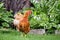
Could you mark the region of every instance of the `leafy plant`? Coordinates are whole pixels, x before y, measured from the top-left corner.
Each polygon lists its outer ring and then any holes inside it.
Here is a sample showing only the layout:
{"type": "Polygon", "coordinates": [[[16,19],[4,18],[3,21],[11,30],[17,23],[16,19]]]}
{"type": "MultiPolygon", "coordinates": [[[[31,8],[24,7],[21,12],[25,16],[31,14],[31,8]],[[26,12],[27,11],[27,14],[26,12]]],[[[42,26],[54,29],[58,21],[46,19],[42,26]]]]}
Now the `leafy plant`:
{"type": "Polygon", "coordinates": [[[10,14],[13,12],[11,10],[10,12],[6,11],[7,10],[3,7],[3,3],[0,3],[0,26],[3,27],[10,27],[10,25],[9,25],[12,21],[13,20],[12,16],[14,15],[10,14]]]}
{"type": "Polygon", "coordinates": [[[43,27],[44,29],[49,29],[53,27],[55,27],[56,29],[59,29],[60,28],[59,24],[60,25],[60,1],[59,0],[40,0],[40,1],[37,1],[37,0],[31,0],[31,1],[35,7],[33,7],[31,8],[34,11],[32,12],[32,17],[30,21],[31,22],[31,27],[34,27],[35,28],[35,26],[37,27],[37,26],[39,26],[39,27],[43,27]],[[35,24],[38,24],[38,25],[35,24]],[[35,25],[35,26],[34,25],[35,25]]]}

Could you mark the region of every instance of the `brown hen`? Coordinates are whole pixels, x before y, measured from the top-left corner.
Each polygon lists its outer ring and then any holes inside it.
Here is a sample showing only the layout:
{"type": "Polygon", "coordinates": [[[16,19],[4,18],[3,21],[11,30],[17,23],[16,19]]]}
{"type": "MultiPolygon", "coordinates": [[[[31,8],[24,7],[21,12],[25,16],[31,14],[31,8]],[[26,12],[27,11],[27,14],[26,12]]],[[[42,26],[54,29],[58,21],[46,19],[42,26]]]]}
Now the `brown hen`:
{"type": "MultiPolygon", "coordinates": [[[[18,31],[20,31],[24,33],[25,34],[27,34],[30,30],[30,24],[28,20],[28,18],[32,11],[31,10],[27,10],[22,17],[22,15],[20,15],[18,21],[19,19],[19,24],[18,22],[17,27],[18,31]]],[[[17,17],[16,15],[15,17],[17,17]]]]}

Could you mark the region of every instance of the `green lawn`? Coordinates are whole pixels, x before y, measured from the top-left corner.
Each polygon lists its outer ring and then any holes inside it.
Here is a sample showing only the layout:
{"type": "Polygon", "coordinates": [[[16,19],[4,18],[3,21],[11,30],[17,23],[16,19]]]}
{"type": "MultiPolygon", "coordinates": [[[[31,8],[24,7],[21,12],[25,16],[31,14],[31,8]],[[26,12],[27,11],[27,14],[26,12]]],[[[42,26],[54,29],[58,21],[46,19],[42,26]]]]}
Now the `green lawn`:
{"type": "Polygon", "coordinates": [[[0,30],[0,40],[60,40],[60,35],[42,35],[32,34],[28,34],[27,37],[23,37],[20,35],[22,34],[16,31],[13,31],[12,29],[12,31],[0,30]]]}

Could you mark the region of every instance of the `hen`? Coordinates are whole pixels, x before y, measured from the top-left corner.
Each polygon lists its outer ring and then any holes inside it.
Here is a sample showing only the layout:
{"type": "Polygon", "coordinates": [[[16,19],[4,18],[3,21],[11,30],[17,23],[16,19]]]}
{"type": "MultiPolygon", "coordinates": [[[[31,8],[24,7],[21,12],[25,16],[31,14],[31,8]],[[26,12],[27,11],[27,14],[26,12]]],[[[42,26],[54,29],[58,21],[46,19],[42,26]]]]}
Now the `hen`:
{"type": "Polygon", "coordinates": [[[20,14],[19,15],[18,14],[15,15],[15,20],[17,18],[18,22],[15,23],[15,25],[17,25],[16,27],[17,27],[18,31],[22,31],[25,34],[27,34],[30,31],[30,24],[28,20],[28,18],[32,11],[31,10],[27,10],[24,14],[24,15],[20,14]],[[16,15],[18,15],[17,17],[16,15]],[[20,15],[20,16],[19,15],[20,15]]]}
{"type": "Polygon", "coordinates": [[[17,31],[19,31],[18,28],[18,26],[23,17],[24,16],[20,13],[18,13],[14,15],[14,19],[15,18],[13,22],[14,26],[16,27],[17,31]]]}

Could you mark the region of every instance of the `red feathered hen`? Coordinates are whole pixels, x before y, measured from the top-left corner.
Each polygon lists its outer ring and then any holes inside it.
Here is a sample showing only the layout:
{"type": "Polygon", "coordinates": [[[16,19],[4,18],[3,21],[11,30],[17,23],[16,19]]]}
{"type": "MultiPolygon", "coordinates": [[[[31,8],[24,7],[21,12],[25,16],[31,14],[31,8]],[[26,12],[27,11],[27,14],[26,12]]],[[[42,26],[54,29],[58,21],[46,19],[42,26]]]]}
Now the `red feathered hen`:
{"type": "Polygon", "coordinates": [[[30,30],[30,24],[28,20],[29,15],[33,12],[31,10],[27,10],[24,14],[24,15],[20,17],[19,15],[20,19],[18,19],[19,21],[18,25],[17,23],[17,28],[18,30],[24,32],[22,33],[27,34],[30,30]]]}

